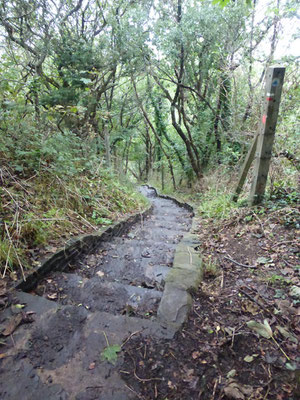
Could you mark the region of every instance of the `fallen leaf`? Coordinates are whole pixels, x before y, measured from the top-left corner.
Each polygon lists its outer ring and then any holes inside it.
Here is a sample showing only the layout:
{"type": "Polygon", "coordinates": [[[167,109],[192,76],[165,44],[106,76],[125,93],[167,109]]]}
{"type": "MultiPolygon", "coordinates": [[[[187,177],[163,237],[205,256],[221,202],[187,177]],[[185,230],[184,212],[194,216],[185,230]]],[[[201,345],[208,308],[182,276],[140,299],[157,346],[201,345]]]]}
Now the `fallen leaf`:
{"type": "Polygon", "coordinates": [[[273,261],[272,260],[272,259],[265,257],[258,257],[256,261],[258,264],[266,264],[273,261]]]}
{"type": "Polygon", "coordinates": [[[296,309],[293,307],[291,305],[289,300],[280,300],[276,299],[275,302],[280,311],[283,315],[293,315],[297,313],[296,309]]]}
{"type": "Polygon", "coordinates": [[[6,286],[6,282],[2,281],[1,283],[0,281],[0,296],[1,296],[5,295],[7,291],[6,286]]]}
{"type": "Polygon", "coordinates": [[[174,389],[177,387],[172,383],[173,382],[169,380],[167,384],[170,389],[174,389]]]}
{"type": "Polygon", "coordinates": [[[94,363],[96,362],[92,362],[92,364],[91,362],[88,369],[90,370],[93,370],[94,369],[96,364],[94,363]]]}
{"type": "Polygon", "coordinates": [[[244,400],[245,398],[245,396],[240,391],[238,388],[231,386],[227,386],[229,387],[225,387],[224,390],[225,395],[230,399],[244,400]]]}
{"type": "Polygon", "coordinates": [[[300,287],[295,285],[291,287],[289,294],[290,296],[296,299],[300,299],[300,287]]]}
{"type": "Polygon", "coordinates": [[[101,354],[101,356],[102,360],[106,360],[111,363],[114,364],[116,363],[118,355],[117,352],[118,354],[121,350],[121,347],[118,345],[114,345],[110,346],[107,346],[103,351],[101,354]]]}
{"type": "Polygon", "coordinates": [[[47,297],[48,299],[53,300],[57,299],[58,296],[57,293],[52,293],[54,294],[48,294],[47,297]]]}
{"type": "Polygon", "coordinates": [[[295,272],[294,269],[290,268],[283,268],[285,269],[281,269],[280,272],[281,272],[283,276],[284,275],[287,276],[285,275],[293,276],[294,272],[295,272]]]}
{"type": "Polygon", "coordinates": [[[273,335],[272,329],[271,328],[267,320],[265,318],[264,323],[264,324],[256,322],[254,320],[247,322],[247,326],[251,329],[253,330],[261,336],[267,339],[270,339],[273,335]]]}
{"type": "Polygon", "coordinates": [[[234,369],[230,370],[227,374],[227,378],[232,378],[236,375],[236,371],[237,370],[234,369]]]}
{"type": "Polygon", "coordinates": [[[245,300],[242,304],[242,309],[244,312],[248,312],[252,314],[253,315],[257,315],[260,310],[258,306],[252,302],[250,301],[245,300]]]}
{"type": "Polygon", "coordinates": [[[257,354],[252,354],[254,355],[249,356],[251,355],[248,355],[244,357],[244,361],[250,363],[259,355],[257,354]]]}
{"type": "Polygon", "coordinates": [[[289,362],[285,364],[286,369],[290,370],[291,371],[296,371],[297,369],[297,364],[295,363],[289,363],[289,362]]]}
{"type": "Polygon", "coordinates": [[[253,393],[253,389],[251,386],[247,385],[243,385],[237,382],[232,379],[230,379],[227,385],[224,389],[225,394],[228,398],[232,399],[243,400],[245,399],[245,396],[249,396],[253,393]]]}
{"type": "Polygon", "coordinates": [[[277,354],[273,355],[268,352],[266,352],[265,357],[265,361],[269,364],[273,364],[277,361],[278,357],[278,355],[277,354]]]}
{"type": "Polygon", "coordinates": [[[100,271],[97,271],[96,274],[97,276],[102,277],[105,275],[104,272],[100,271]]]}
{"type": "Polygon", "coordinates": [[[195,359],[196,359],[200,356],[200,352],[198,351],[194,351],[192,354],[192,358],[195,359]]]}
{"type": "Polygon", "coordinates": [[[297,344],[298,343],[298,339],[291,333],[285,328],[278,325],[276,325],[276,327],[281,334],[286,338],[290,339],[293,342],[297,344]]]}
{"type": "Polygon", "coordinates": [[[9,276],[10,276],[10,277],[13,281],[17,281],[17,276],[16,272],[12,271],[14,272],[11,272],[9,276]]]}
{"type": "Polygon", "coordinates": [[[18,314],[16,315],[10,319],[6,326],[2,332],[2,335],[7,336],[11,335],[20,324],[21,323],[23,318],[22,314],[18,314]]]}

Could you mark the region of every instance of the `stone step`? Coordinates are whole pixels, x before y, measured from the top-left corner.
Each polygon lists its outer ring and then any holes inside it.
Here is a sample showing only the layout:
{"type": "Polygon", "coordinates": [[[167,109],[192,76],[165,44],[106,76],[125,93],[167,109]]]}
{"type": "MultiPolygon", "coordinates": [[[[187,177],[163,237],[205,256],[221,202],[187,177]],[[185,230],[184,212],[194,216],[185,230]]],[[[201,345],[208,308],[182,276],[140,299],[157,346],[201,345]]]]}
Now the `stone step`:
{"type": "MultiPolygon", "coordinates": [[[[22,392],[22,400],[31,400],[48,399],[52,400],[65,399],[82,400],[86,399],[117,400],[130,400],[135,398],[126,387],[119,374],[120,366],[122,362],[122,351],[119,351],[115,366],[103,357],[103,352],[108,346],[117,345],[121,348],[122,344],[136,334],[149,335],[159,338],[172,338],[175,332],[166,329],[154,320],[144,320],[121,315],[113,315],[103,312],[90,313],[84,307],[70,306],[62,306],[56,309],[50,308],[41,315],[37,314],[35,322],[27,326],[21,326],[20,331],[23,335],[15,335],[14,345],[2,361],[0,397],[6,400],[12,400],[19,399],[22,392]],[[23,334],[27,331],[26,338],[23,334]]],[[[31,310],[38,303],[43,303],[43,308],[48,302],[40,297],[26,295],[27,304],[23,311],[31,310]]]]}
{"type": "MultiPolygon", "coordinates": [[[[107,243],[102,243],[100,247],[92,254],[95,255],[99,255],[103,256],[103,251],[109,251],[107,250],[117,249],[118,247],[126,245],[126,246],[143,247],[141,248],[146,249],[152,248],[157,251],[162,251],[162,252],[170,250],[175,251],[177,245],[170,243],[168,243],[149,238],[143,240],[143,242],[134,235],[129,242],[127,238],[121,237],[115,238],[113,242],[107,243]]],[[[120,252],[123,253],[125,252],[120,252]]]]}
{"type": "Polygon", "coordinates": [[[107,281],[107,276],[101,272],[90,279],[88,279],[76,274],[64,273],[55,272],[41,282],[36,290],[36,294],[55,301],[63,305],[70,304],[84,307],[92,312],[97,311],[102,311],[109,312],[113,314],[122,314],[137,315],[143,318],[148,318],[156,313],[162,294],[160,291],[143,287],[134,286],[115,281],[107,281]]]}
{"type": "Polygon", "coordinates": [[[142,240],[152,240],[157,242],[158,243],[163,243],[178,244],[183,236],[184,232],[181,230],[173,228],[172,230],[164,230],[154,224],[153,224],[149,230],[148,229],[144,229],[139,232],[139,239],[142,240]]]}
{"type": "MultiPolygon", "coordinates": [[[[147,224],[147,229],[152,229],[153,227],[158,228],[159,228],[163,231],[161,232],[169,231],[173,231],[174,229],[174,221],[166,221],[162,219],[156,219],[158,220],[149,221],[147,224]]],[[[189,231],[190,227],[188,223],[186,223],[183,221],[180,225],[179,223],[176,229],[176,232],[182,232],[182,234],[183,234],[188,231],[189,231]]],[[[139,232],[140,230],[136,231],[139,232]]]]}
{"type": "Polygon", "coordinates": [[[117,263],[123,260],[140,260],[146,259],[150,260],[154,263],[168,264],[172,262],[174,255],[175,249],[175,245],[167,243],[143,243],[136,240],[132,240],[132,241],[119,244],[115,246],[110,246],[104,247],[99,253],[97,258],[97,254],[96,254],[87,258],[87,265],[100,265],[106,262],[115,261],[113,262],[117,263]]]}

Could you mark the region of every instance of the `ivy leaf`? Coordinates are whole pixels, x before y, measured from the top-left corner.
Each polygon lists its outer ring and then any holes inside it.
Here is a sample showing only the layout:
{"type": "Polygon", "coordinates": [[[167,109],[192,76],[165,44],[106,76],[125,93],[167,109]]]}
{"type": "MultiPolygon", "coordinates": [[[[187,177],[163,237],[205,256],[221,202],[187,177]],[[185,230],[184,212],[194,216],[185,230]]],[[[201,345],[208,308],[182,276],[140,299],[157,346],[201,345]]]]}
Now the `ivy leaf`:
{"type": "Polygon", "coordinates": [[[258,264],[266,264],[272,261],[270,258],[264,257],[258,257],[256,261],[258,264]]]}
{"type": "Polygon", "coordinates": [[[265,319],[263,324],[255,321],[254,320],[247,322],[247,326],[251,329],[258,333],[261,336],[267,339],[270,339],[273,335],[272,329],[271,328],[267,320],[265,319]]]}
{"type": "Polygon", "coordinates": [[[116,345],[107,346],[103,351],[101,354],[102,361],[103,360],[105,360],[111,363],[111,364],[115,364],[117,360],[118,356],[118,354],[121,350],[121,348],[120,346],[116,344],[116,345]]]}

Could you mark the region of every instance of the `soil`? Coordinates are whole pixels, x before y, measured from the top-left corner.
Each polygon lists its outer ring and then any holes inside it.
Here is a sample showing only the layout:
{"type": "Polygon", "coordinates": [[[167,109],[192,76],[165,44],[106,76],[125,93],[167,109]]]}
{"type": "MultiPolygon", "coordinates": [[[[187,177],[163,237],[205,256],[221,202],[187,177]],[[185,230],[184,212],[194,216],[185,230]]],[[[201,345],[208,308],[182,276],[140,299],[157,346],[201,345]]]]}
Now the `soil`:
{"type": "Polygon", "coordinates": [[[219,224],[211,220],[199,219],[198,232],[206,268],[204,280],[194,295],[193,309],[183,329],[177,333],[173,340],[155,340],[151,337],[143,338],[136,336],[125,345],[125,359],[122,369],[123,377],[138,399],[150,400],[193,399],[300,399],[299,367],[300,313],[300,299],[292,291],[292,287],[299,286],[299,243],[297,239],[299,222],[299,210],[292,208],[276,211],[262,209],[260,214],[247,210],[219,224]],[[246,324],[252,321],[269,324],[272,337],[266,338],[246,324]]]}

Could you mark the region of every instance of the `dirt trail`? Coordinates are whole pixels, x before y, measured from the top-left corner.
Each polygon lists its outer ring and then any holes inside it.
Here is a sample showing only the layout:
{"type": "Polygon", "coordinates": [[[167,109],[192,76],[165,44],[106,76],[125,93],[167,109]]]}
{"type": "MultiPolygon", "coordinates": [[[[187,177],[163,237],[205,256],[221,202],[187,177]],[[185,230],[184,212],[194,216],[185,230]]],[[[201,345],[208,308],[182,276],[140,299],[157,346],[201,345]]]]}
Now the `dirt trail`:
{"type": "Polygon", "coordinates": [[[153,189],[142,187],[142,193],[148,197],[153,205],[152,214],[133,226],[127,234],[102,243],[96,252],[78,260],[64,272],[54,272],[41,281],[33,293],[16,293],[15,303],[26,304],[23,309],[12,307],[1,314],[1,323],[7,324],[19,313],[34,312],[34,323],[22,325],[6,339],[6,344],[2,348],[0,384],[0,398],[15,400],[65,399],[88,400],[94,399],[105,400],[122,400],[138,398],[125,385],[119,374],[119,367],[122,362],[122,352],[119,353],[118,362],[114,365],[100,359],[104,349],[115,344],[120,345],[137,332],[162,338],[172,337],[172,333],[157,322],[155,316],[161,298],[164,285],[164,278],[172,265],[175,249],[183,235],[191,226],[191,212],[176,205],[173,201],[157,197],[153,189]]]}

